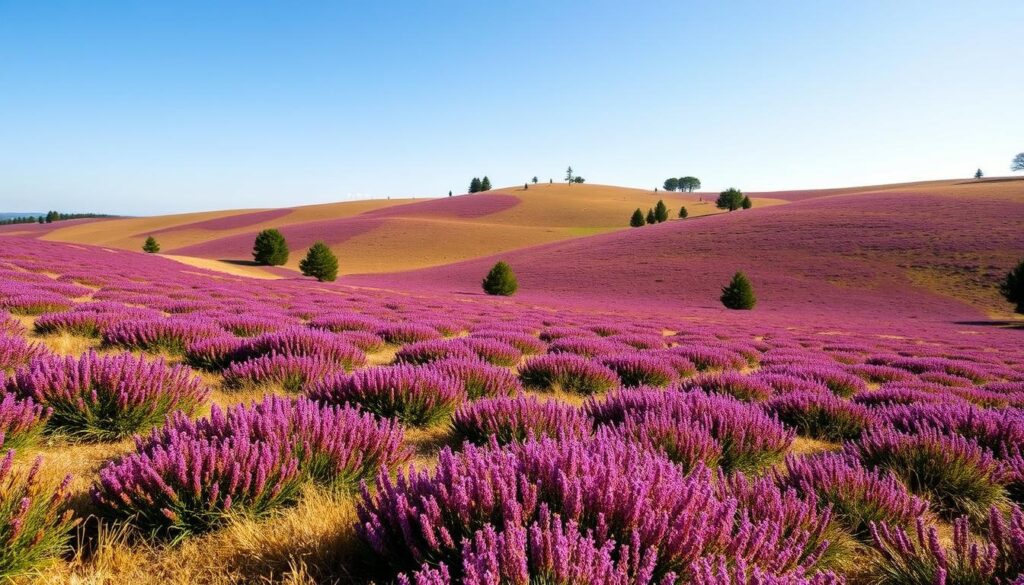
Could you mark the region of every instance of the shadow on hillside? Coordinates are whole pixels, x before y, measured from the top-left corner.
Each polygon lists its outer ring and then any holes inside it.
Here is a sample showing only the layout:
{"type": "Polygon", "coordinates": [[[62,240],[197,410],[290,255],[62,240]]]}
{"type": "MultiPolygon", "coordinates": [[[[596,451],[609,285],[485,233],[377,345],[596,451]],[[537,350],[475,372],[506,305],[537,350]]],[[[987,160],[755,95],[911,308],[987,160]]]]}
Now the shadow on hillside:
{"type": "Polygon", "coordinates": [[[219,262],[223,262],[229,264],[241,266],[246,266],[251,267],[264,266],[252,260],[226,259],[218,259],[219,262]]]}
{"type": "Polygon", "coordinates": [[[955,324],[960,325],[995,327],[1007,329],[1024,330],[1024,321],[992,320],[978,320],[976,321],[956,321],[955,324]]]}

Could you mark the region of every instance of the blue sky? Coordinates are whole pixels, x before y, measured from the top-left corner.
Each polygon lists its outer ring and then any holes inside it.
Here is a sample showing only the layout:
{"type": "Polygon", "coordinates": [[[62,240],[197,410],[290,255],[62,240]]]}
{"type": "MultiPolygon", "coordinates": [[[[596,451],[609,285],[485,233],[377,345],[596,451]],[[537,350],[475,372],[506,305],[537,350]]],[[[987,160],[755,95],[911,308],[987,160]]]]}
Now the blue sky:
{"type": "Polygon", "coordinates": [[[0,211],[60,210],[144,214],[220,208],[281,206],[373,196],[433,196],[465,190],[471,176],[488,174],[495,185],[520,184],[532,176],[560,178],[569,164],[591,182],[653,188],[667,176],[697,175],[708,190],[807,188],[968,176],[979,166],[990,176],[1008,174],[1011,156],[1024,150],[1024,1],[1003,1],[609,2],[528,1],[508,2],[141,2],[0,0],[0,211]]]}

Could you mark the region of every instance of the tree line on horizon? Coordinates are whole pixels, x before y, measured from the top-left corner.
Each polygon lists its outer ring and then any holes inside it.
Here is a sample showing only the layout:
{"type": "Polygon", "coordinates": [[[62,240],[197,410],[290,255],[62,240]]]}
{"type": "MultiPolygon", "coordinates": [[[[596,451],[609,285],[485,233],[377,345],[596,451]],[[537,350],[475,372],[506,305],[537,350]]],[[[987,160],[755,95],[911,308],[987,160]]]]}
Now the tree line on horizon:
{"type": "Polygon", "coordinates": [[[92,218],[102,218],[117,217],[109,214],[89,213],[63,213],[56,211],[49,211],[45,215],[16,217],[0,220],[0,225],[6,225],[36,223],[41,224],[65,220],[92,218]]]}

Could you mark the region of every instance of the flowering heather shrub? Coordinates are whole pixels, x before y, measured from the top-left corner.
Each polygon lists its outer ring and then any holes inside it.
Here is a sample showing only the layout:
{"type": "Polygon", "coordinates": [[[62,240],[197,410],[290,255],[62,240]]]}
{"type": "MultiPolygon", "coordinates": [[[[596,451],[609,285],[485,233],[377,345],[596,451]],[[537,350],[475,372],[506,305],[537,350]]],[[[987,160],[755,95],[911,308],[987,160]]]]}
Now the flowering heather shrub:
{"type": "MultiPolygon", "coordinates": [[[[672,572],[656,582],[653,575],[656,559],[653,549],[641,551],[625,545],[617,546],[615,540],[607,540],[599,547],[590,531],[583,532],[575,521],[563,523],[558,514],[552,514],[543,506],[539,518],[527,528],[509,525],[501,533],[488,524],[462,544],[461,584],[466,585],[530,585],[538,583],[565,584],[642,585],[671,585],[677,581],[672,572]]],[[[398,585],[451,585],[453,580],[443,564],[438,570],[426,566],[415,574],[412,581],[404,575],[399,576],[398,585]]]]}
{"type": "Polygon", "coordinates": [[[540,340],[549,343],[558,339],[567,338],[594,338],[599,337],[597,333],[590,330],[573,327],[564,327],[555,326],[545,328],[539,335],[540,340]]]}
{"type": "Polygon", "coordinates": [[[870,407],[882,407],[898,405],[906,405],[918,403],[964,403],[960,398],[947,394],[942,394],[908,386],[885,386],[876,390],[868,390],[859,392],[850,398],[851,402],[870,407]]]}
{"type": "Polygon", "coordinates": [[[380,329],[383,324],[381,320],[358,313],[333,313],[317,316],[311,319],[308,324],[310,327],[328,330],[334,332],[355,331],[374,332],[380,329]]]}
{"type": "Polygon", "coordinates": [[[845,367],[847,371],[871,383],[877,383],[902,382],[911,380],[913,376],[905,370],[889,366],[870,364],[858,364],[845,367]]]}
{"type": "Polygon", "coordinates": [[[604,366],[574,354],[548,354],[548,355],[532,357],[519,369],[520,379],[525,387],[540,390],[554,389],[581,394],[593,394],[606,391],[617,386],[620,380],[615,372],[604,366]]]}
{"type": "Polygon", "coordinates": [[[705,346],[678,346],[671,349],[670,352],[685,358],[694,364],[699,371],[735,369],[741,369],[748,365],[747,360],[740,354],[720,348],[705,346]]]}
{"type": "Polygon", "coordinates": [[[515,347],[525,355],[535,355],[547,352],[547,344],[536,337],[525,333],[510,331],[507,332],[503,331],[483,330],[472,333],[471,338],[494,339],[506,343],[515,347]]]}
{"type": "Polygon", "coordinates": [[[487,443],[492,436],[498,443],[523,442],[529,437],[584,437],[591,433],[591,420],[580,410],[570,405],[557,401],[542,401],[533,396],[524,396],[480,399],[463,405],[456,410],[453,420],[453,426],[457,436],[478,444],[487,443]]]}
{"type": "Polygon", "coordinates": [[[214,529],[224,523],[230,514],[260,516],[295,499],[302,480],[298,467],[298,459],[290,444],[280,441],[260,441],[236,435],[223,438],[195,438],[186,433],[172,432],[166,438],[146,442],[139,438],[136,452],[110,462],[100,471],[98,482],[90,489],[93,500],[105,516],[129,520],[137,526],[161,535],[177,538],[214,529]]]}
{"type": "Polygon", "coordinates": [[[476,338],[461,338],[458,341],[473,352],[481,359],[493,365],[510,367],[516,365],[523,356],[523,352],[511,344],[496,339],[476,338]]]}
{"type": "Polygon", "coordinates": [[[821,503],[832,506],[833,515],[851,534],[861,540],[869,539],[871,523],[907,524],[927,512],[928,502],[911,495],[900,481],[887,472],[869,471],[862,467],[857,460],[847,455],[827,453],[812,456],[796,457],[787,457],[785,473],[776,473],[776,480],[780,485],[798,490],[802,493],[816,496],[821,503]]]}
{"type": "Polygon", "coordinates": [[[328,332],[302,328],[293,328],[287,330],[266,334],[247,340],[238,352],[238,359],[248,359],[273,354],[289,356],[317,356],[331,361],[349,370],[366,365],[366,355],[353,345],[328,332]]]}
{"type": "Polygon", "coordinates": [[[428,367],[448,377],[462,382],[468,398],[475,399],[487,397],[510,396],[519,394],[523,389],[518,377],[508,369],[490,365],[475,358],[473,359],[450,359],[433,362],[428,367]]]}
{"type": "Polygon", "coordinates": [[[282,330],[289,327],[290,323],[282,318],[263,317],[258,315],[248,314],[218,316],[215,320],[222,328],[238,337],[253,337],[282,330]]]}
{"type": "Polygon", "coordinates": [[[835,394],[842,397],[850,397],[859,392],[867,390],[867,384],[860,378],[847,372],[837,365],[825,363],[784,366],[773,366],[764,370],[768,372],[785,374],[824,384],[835,394]]]}
{"type": "Polygon", "coordinates": [[[545,439],[503,449],[468,446],[460,453],[442,450],[435,472],[410,470],[393,481],[385,473],[378,476],[376,490],[365,489],[357,510],[360,520],[357,531],[370,548],[398,570],[415,570],[425,563],[443,563],[458,571],[461,542],[489,524],[497,531],[528,525],[540,515],[542,506],[592,532],[596,542],[628,543],[635,550],[655,550],[654,574],[658,579],[672,572],[685,573],[695,560],[711,554],[726,554],[734,561],[741,559],[772,574],[799,572],[814,564],[817,557],[804,555],[810,534],[781,527],[776,520],[752,520],[734,498],[720,499],[706,468],[687,475],[665,458],[608,436],[591,439],[559,441],[545,439]]]}
{"type": "Polygon", "coordinates": [[[265,385],[277,385],[289,392],[300,392],[310,384],[343,370],[340,365],[321,356],[291,356],[270,354],[231,364],[223,374],[225,387],[233,389],[255,388],[265,385]]]}
{"type": "Polygon", "coordinates": [[[172,354],[183,354],[188,346],[201,340],[224,336],[223,330],[212,322],[204,320],[179,319],[152,319],[123,321],[108,328],[103,335],[105,345],[145,351],[162,351],[172,354]]]}
{"type": "Polygon", "coordinates": [[[41,433],[50,414],[50,410],[36,403],[29,398],[20,399],[15,394],[2,391],[4,383],[2,374],[0,374],[0,448],[9,449],[17,449],[32,444],[41,433]]]}
{"type": "Polygon", "coordinates": [[[607,340],[617,343],[623,344],[638,350],[660,350],[665,348],[665,338],[661,335],[651,334],[622,333],[610,336],[607,340]]]}
{"type": "Polygon", "coordinates": [[[205,339],[189,344],[184,353],[185,362],[193,367],[210,371],[220,370],[228,366],[239,354],[243,346],[243,340],[235,337],[225,335],[218,337],[205,339]]]}
{"type": "Polygon", "coordinates": [[[249,405],[237,405],[223,410],[214,405],[210,417],[194,421],[179,413],[161,429],[153,431],[149,438],[139,443],[139,450],[144,451],[155,445],[164,445],[182,437],[220,441],[241,437],[249,440],[288,445],[297,458],[300,473],[318,483],[348,490],[356,488],[361,481],[373,478],[380,469],[391,469],[408,461],[412,453],[402,445],[404,432],[399,424],[350,407],[322,405],[305,398],[292,399],[268,395],[262,402],[249,405]]]}
{"type": "Polygon", "coordinates": [[[982,447],[998,454],[1009,448],[1019,445],[1024,445],[1024,416],[1020,413],[982,409],[970,404],[962,403],[930,404],[919,403],[907,405],[899,405],[876,409],[876,413],[881,423],[899,432],[915,434],[927,429],[934,429],[944,433],[955,434],[974,440],[982,447]]]}
{"type": "Polygon", "coordinates": [[[980,543],[971,533],[969,519],[965,516],[954,521],[952,546],[946,548],[941,544],[937,529],[933,526],[926,526],[920,517],[911,536],[905,530],[884,523],[872,526],[873,545],[876,554],[872,567],[872,582],[887,585],[940,585],[964,583],[1019,584],[1024,570],[1024,513],[1014,506],[1008,522],[998,509],[993,508],[988,515],[987,538],[980,543]]]}
{"type": "Polygon", "coordinates": [[[375,333],[389,343],[398,344],[402,344],[439,339],[443,336],[435,329],[427,326],[411,323],[389,324],[378,328],[375,333]]]}
{"type": "Polygon", "coordinates": [[[1004,485],[1008,479],[1004,466],[975,442],[962,437],[945,435],[929,428],[915,435],[886,430],[867,431],[856,443],[847,444],[847,452],[858,457],[867,468],[887,470],[902,480],[913,493],[929,497],[933,510],[949,519],[966,514],[976,520],[982,520],[990,507],[1003,502],[1006,497],[1004,485]]]}
{"type": "Polygon", "coordinates": [[[37,318],[34,324],[35,333],[44,334],[65,333],[93,338],[100,338],[106,329],[124,320],[124,316],[111,313],[107,313],[87,311],[72,311],[57,313],[46,313],[37,318]]]}
{"type": "Polygon", "coordinates": [[[412,343],[402,347],[395,353],[395,362],[413,364],[424,364],[445,359],[477,359],[476,353],[458,340],[439,339],[412,343]]]}
{"type": "Polygon", "coordinates": [[[47,355],[48,353],[44,346],[40,344],[27,342],[23,337],[10,337],[0,336],[0,373],[11,373],[29,363],[34,359],[47,355]]]}
{"type": "Polygon", "coordinates": [[[615,433],[649,450],[660,453],[679,465],[687,473],[702,465],[711,468],[717,466],[722,455],[721,448],[706,428],[679,418],[668,412],[647,411],[643,413],[627,417],[624,422],[613,429],[615,433]]]}
{"type": "Polygon", "coordinates": [[[363,331],[346,331],[335,334],[338,339],[354,346],[365,352],[373,353],[378,352],[384,349],[385,343],[383,339],[375,334],[363,331]]]}
{"type": "Polygon", "coordinates": [[[41,290],[28,289],[25,293],[10,295],[0,295],[0,309],[16,315],[39,315],[43,313],[65,311],[73,307],[73,302],[61,295],[41,290]]]}
{"type": "Polygon", "coordinates": [[[678,375],[675,369],[656,356],[649,353],[637,352],[616,355],[605,359],[601,362],[617,374],[623,386],[631,387],[644,386],[666,387],[677,379],[678,375]]]}
{"type": "Polygon", "coordinates": [[[845,580],[830,572],[821,572],[809,577],[791,574],[782,576],[773,575],[764,571],[757,567],[750,568],[742,561],[735,563],[728,562],[725,557],[703,558],[694,563],[690,585],[845,585],[845,580]]]}
{"type": "Polygon", "coordinates": [[[64,552],[75,523],[70,510],[64,510],[70,495],[69,487],[72,476],[68,476],[56,487],[43,485],[39,477],[42,460],[37,458],[27,474],[20,474],[13,469],[14,450],[9,450],[0,460],[0,547],[0,580],[7,581],[38,569],[41,565],[64,552]]]}
{"type": "Polygon", "coordinates": [[[23,335],[25,331],[25,329],[21,322],[6,312],[0,310],[0,337],[4,336],[17,337],[23,335]]]}
{"type": "Polygon", "coordinates": [[[1005,409],[1009,407],[1020,408],[1024,407],[1024,393],[1005,393],[994,391],[990,391],[983,388],[975,387],[969,387],[967,388],[949,388],[944,390],[954,396],[985,408],[1005,409]]]}
{"type": "Polygon", "coordinates": [[[964,361],[933,357],[882,357],[869,359],[867,363],[886,365],[906,370],[920,375],[929,372],[939,372],[971,379],[974,383],[982,383],[989,379],[988,375],[980,366],[964,361]]]}
{"type": "Polygon", "coordinates": [[[844,400],[830,393],[812,393],[791,393],[770,400],[764,406],[765,410],[788,426],[794,428],[800,435],[833,442],[841,442],[859,437],[864,430],[873,424],[874,419],[870,411],[864,406],[844,400]]]}
{"type": "Polygon", "coordinates": [[[90,352],[78,358],[53,356],[34,360],[29,367],[18,371],[14,378],[14,386],[19,394],[53,410],[47,426],[84,439],[102,441],[119,439],[162,423],[168,414],[179,409],[190,413],[207,400],[210,391],[184,366],[169,367],[161,360],[151,362],[128,353],[106,358],[90,352]]]}
{"type": "Polygon", "coordinates": [[[700,392],[685,393],[638,389],[617,391],[602,401],[591,399],[585,403],[584,409],[597,424],[619,424],[634,416],[640,416],[648,412],[664,412],[686,425],[701,426],[717,441],[722,451],[719,465],[727,471],[754,471],[781,460],[792,442],[794,434],[756,405],[749,405],[727,396],[711,395],[700,392]]]}
{"type": "Polygon", "coordinates": [[[925,372],[917,377],[923,381],[951,387],[970,387],[974,385],[973,381],[967,378],[951,375],[944,372],[925,372]]]}
{"type": "Polygon", "coordinates": [[[745,376],[735,372],[722,372],[715,374],[703,374],[682,383],[680,388],[685,391],[696,390],[731,396],[740,400],[748,402],[754,402],[763,401],[771,398],[773,391],[772,387],[756,378],[745,376]]]}
{"type": "Polygon", "coordinates": [[[306,392],[310,398],[332,404],[353,403],[379,416],[392,417],[410,426],[428,426],[449,418],[456,408],[465,398],[465,392],[461,382],[428,368],[419,368],[407,365],[398,365],[363,369],[348,375],[340,374],[328,377],[314,385],[306,392]]]}
{"type": "Polygon", "coordinates": [[[573,354],[589,358],[608,356],[622,352],[629,347],[602,338],[578,337],[561,337],[552,341],[548,346],[548,354],[563,353],[573,354]]]}
{"type": "Polygon", "coordinates": [[[782,395],[794,393],[826,393],[830,392],[829,388],[822,383],[813,380],[809,380],[791,375],[758,371],[748,377],[770,386],[774,395],[782,395]]]}

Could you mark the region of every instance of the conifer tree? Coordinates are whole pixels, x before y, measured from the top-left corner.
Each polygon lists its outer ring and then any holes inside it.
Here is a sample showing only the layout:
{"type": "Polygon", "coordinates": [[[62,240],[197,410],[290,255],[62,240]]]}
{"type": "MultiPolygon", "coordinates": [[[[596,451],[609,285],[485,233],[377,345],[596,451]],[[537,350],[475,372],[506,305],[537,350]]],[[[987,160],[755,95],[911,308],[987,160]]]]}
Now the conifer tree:
{"type": "Polygon", "coordinates": [[[979,168],[978,168],[974,176],[975,179],[980,179],[984,177],[982,170],[979,168]]]}
{"type": "Polygon", "coordinates": [[[655,214],[655,218],[658,223],[661,223],[667,221],[669,217],[669,213],[666,205],[663,200],[659,200],[656,205],[654,210],[655,214]]]}
{"type": "Polygon", "coordinates": [[[300,271],[307,276],[315,277],[320,282],[337,280],[338,262],[337,258],[331,250],[321,241],[316,241],[309,249],[305,258],[299,264],[300,271]]]}
{"type": "Polygon", "coordinates": [[[744,195],[740,190],[733,188],[728,189],[728,190],[721,192],[716,202],[716,206],[720,209],[726,209],[731,212],[741,207],[744,195]]]}
{"type": "Polygon", "coordinates": [[[260,231],[255,240],[253,250],[253,256],[256,263],[264,265],[275,266],[283,265],[287,262],[289,254],[289,249],[286,241],[281,232],[276,229],[268,229],[260,231]]]}
{"type": "Polygon", "coordinates": [[[749,196],[744,195],[743,200],[742,198],[741,205],[742,209],[746,210],[751,208],[752,206],[752,202],[749,197],[749,196]]]}
{"type": "Polygon", "coordinates": [[[722,303],[726,308],[736,310],[750,310],[754,308],[756,300],[752,286],[746,275],[741,272],[737,272],[727,286],[723,287],[720,299],[722,303]]]}
{"type": "Polygon", "coordinates": [[[480,191],[487,191],[491,190],[491,183],[488,177],[484,176],[480,184],[480,191]]]}
{"type": "Polygon", "coordinates": [[[632,215],[630,222],[630,227],[641,227],[645,225],[646,221],[643,213],[640,208],[637,208],[632,215]]]}
{"type": "Polygon", "coordinates": [[[1000,291],[1006,300],[1014,304],[1016,313],[1024,314],[1024,259],[1014,269],[1009,272],[1000,284],[1000,291]]]}
{"type": "Polygon", "coordinates": [[[656,223],[657,220],[655,215],[654,210],[649,208],[649,209],[646,216],[646,223],[648,224],[652,224],[656,223]]]}
{"type": "Polygon", "coordinates": [[[144,252],[153,254],[160,252],[160,247],[157,241],[153,236],[149,236],[145,241],[142,248],[144,252]]]}
{"type": "Polygon", "coordinates": [[[471,181],[469,188],[468,193],[476,193],[481,191],[481,181],[478,177],[474,177],[471,181]]]}
{"type": "Polygon", "coordinates": [[[684,219],[688,217],[688,212],[685,206],[681,206],[678,215],[678,217],[684,219]]]}
{"type": "Polygon", "coordinates": [[[500,261],[495,264],[482,281],[482,288],[488,295],[509,296],[515,293],[518,288],[518,282],[513,272],[508,264],[504,261],[500,261]]]}

